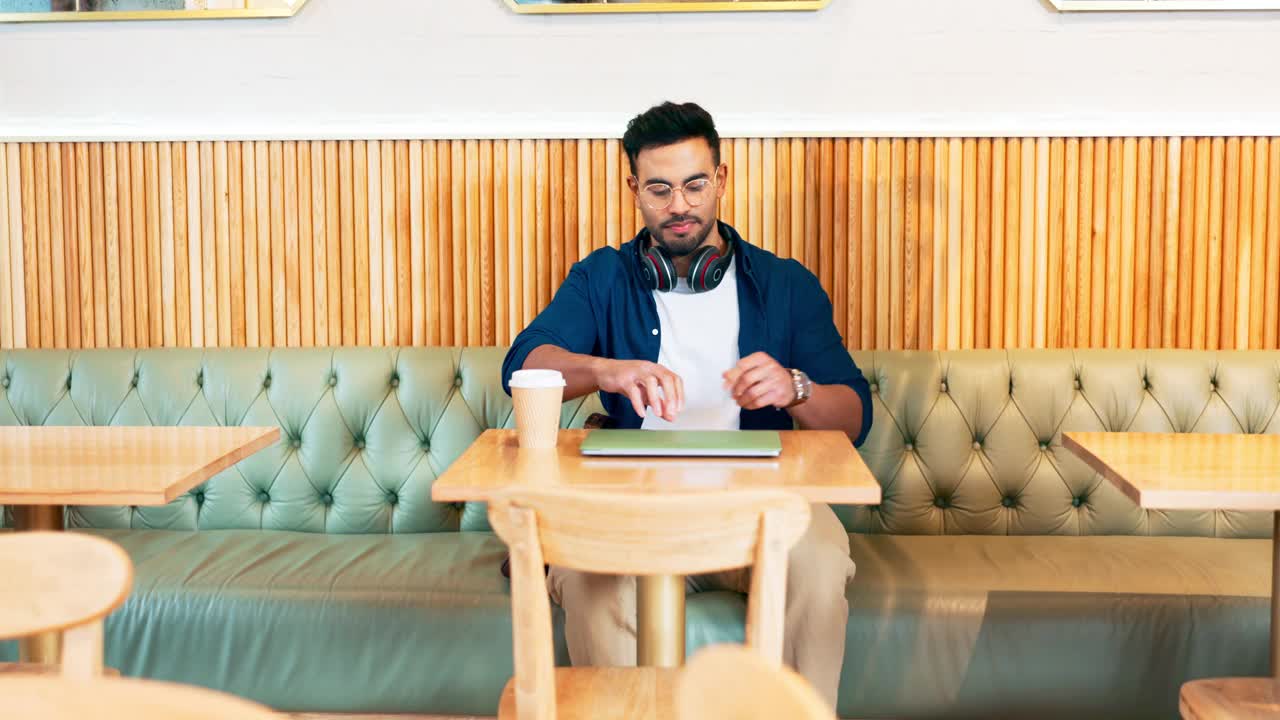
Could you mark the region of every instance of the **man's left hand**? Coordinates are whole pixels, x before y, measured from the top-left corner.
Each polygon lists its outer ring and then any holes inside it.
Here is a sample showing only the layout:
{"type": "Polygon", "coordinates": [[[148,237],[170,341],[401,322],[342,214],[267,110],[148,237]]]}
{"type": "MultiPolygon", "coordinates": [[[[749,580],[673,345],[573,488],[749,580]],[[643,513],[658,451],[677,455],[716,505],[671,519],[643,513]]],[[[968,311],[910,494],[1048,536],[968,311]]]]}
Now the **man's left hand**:
{"type": "Polygon", "coordinates": [[[791,372],[766,353],[758,352],[741,359],[735,367],[724,373],[725,386],[739,406],[745,409],[753,410],[771,406],[779,408],[787,408],[797,399],[791,372]]]}

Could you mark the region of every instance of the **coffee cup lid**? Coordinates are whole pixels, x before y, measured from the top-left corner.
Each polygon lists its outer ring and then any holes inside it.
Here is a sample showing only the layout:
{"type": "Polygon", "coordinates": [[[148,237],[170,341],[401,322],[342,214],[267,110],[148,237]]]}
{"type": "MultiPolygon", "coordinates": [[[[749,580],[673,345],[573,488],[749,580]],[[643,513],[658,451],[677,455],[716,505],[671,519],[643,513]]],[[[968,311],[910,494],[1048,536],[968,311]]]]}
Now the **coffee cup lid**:
{"type": "Polygon", "coordinates": [[[527,389],[562,387],[566,384],[562,374],[558,371],[545,369],[516,370],[512,375],[509,386],[527,389]]]}

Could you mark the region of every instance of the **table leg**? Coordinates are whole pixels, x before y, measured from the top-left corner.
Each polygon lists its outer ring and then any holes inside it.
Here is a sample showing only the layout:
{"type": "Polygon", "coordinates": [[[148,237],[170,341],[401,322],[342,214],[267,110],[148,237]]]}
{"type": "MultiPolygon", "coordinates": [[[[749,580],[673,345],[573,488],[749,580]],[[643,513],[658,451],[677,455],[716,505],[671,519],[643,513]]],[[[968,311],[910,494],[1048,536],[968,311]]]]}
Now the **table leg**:
{"type": "Polygon", "coordinates": [[[685,655],[685,578],[679,574],[637,577],[637,658],[639,666],[675,667],[683,666],[685,655]]]}
{"type": "Polygon", "coordinates": [[[1271,602],[1270,663],[1271,676],[1280,680],[1280,510],[1274,514],[1273,531],[1273,566],[1271,602]]]}
{"type": "MultiPolygon", "coordinates": [[[[60,531],[64,529],[63,506],[34,505],[32,506],[15,506],[11,508],[15,522],[15,529],[19,531],[60,531]]],[[[19,662],[55,665],[60,662],[60,634],[55,632],[30,636],[19,640],[19,662]]]]}

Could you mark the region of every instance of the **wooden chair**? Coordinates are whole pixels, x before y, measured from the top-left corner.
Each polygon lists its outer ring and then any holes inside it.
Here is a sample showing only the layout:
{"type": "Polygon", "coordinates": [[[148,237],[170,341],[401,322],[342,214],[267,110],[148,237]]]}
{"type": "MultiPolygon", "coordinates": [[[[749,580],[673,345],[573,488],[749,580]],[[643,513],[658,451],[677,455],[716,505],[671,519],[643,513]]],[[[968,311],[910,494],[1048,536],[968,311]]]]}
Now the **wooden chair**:
{"type": "Polygon", "coordinates": [[[97,720],[283,720],[285,716],[277,715],[264,706],[221,692],[197,687],[142,679],[98,678],[82,679],[42,676],[0,676],[0,690],[5,716],[27,720],[82,720],[86,718],[97,720]]]}
{"type": "Polygon", "coordinates": [[[641,668],[554,668],[550,605],[544,573],[544,563],[583,571],[627,575],[669,574],[690,575],[753,565],[746,625],[746,641],[769,666],[781,667],[788,551],[804,533],[809,521],[809,507],[802,498],[777,491],[742,491],[671,495],[655,495],[559,488],[512,490],[490,501],[489,522],[510,548],[515,677],[509,682],[500,701],[499,719],[540,720],[602,720],[606,718],[672,718],[677,669],[641,668]]]}
{"type": "MultiPolygon", "coordinates": [[[[101,538],[77,533],[55,532],[26,532],[0,535],[0,619],[0,639],[11,639],[58,631],[61,637],[61,673],[68,678],[88,678],[103,675],[103,618],[123,603],[132,586],[133,566],[129,557],[118,545],[101,538]]],[[[32,664],[0,664],[3,673],[53,672],[55,668],[32,664]]]]}
{"type": "Polygon", "coordinates": [[[743,647],[732,645],[716,645],[699,652],[681,673],[677,685],[677,720],[775,720],[783,717],[789,720],[837,720],[821,696],[800,676],[789,668],[769,664],[758,655],[743,647]]]}
{"type": "Polygon", "coordinates": [[[1272,678],[1215,678],[1191,681],[1183,684],[1180,693],[1180,711],[1183,720],[1255,720],[1280,718],[1280,681],[1272,678]]]}

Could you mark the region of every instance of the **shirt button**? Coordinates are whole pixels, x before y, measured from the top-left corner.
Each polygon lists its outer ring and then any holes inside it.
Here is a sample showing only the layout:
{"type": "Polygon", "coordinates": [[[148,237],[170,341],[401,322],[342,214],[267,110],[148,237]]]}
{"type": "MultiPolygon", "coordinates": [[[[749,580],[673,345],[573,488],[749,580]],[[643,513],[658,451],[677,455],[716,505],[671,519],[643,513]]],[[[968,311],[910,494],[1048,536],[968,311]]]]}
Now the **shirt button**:
{"type": "Polygon", "coordinates": [[[659,331],[657,328],[653,328],[655,329],[652,329],[651,334],[655,336],[659,335],[659,331]]]}

